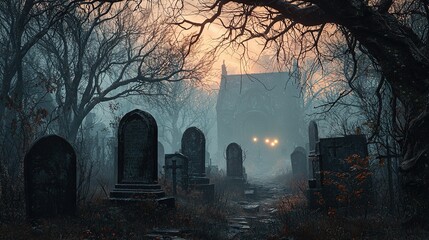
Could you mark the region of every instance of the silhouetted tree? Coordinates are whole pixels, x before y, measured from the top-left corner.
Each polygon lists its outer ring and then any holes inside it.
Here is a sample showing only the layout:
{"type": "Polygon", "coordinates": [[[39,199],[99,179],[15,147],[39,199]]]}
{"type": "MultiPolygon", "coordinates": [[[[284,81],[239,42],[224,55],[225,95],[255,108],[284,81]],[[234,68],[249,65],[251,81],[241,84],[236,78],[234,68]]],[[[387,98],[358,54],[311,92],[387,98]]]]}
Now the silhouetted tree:
{"type": "Polygon", "coordinates": [[[67,13],[40,42],[43,59],[45,65],[41,72],[46,78],[50,79],[58,108],[59,124],[59,130],[69,141],[74,141],[79,128],[85,116],[99,104],[119,98],[135,95],[145,95],[158,94],[163,81],[179,81],[185,79],[194,80],[199,74],[201,69],[205,62],[201,61],[197,63],[187,61],[187,57],[193,49],[189,48],[186,38],[179,40],[170,26],[166,24],[165,19],[148,5],[141,4],[137,6],[132,2],[119,4],[107,4],[101,7],[97,5],[84,5],[72,12],[67,13]]]}
{"type": "Polygon", "coordinates": [[[209,115],[214,112],[215,101],[214,94],[194,82],[188,81],[182,81],[180,82],[173,82],[164,85],[165,94],[160,95],[147,98],[147,102],[152,108],[155,113],[155,115],[158,119],[158,123],[162,129],[162,135],[159,136],[164,142],[168,144],[173,151],[179,150],[183,132],[188,128],[192,126],[196,126],[202,130],[206,135],[206,144],[208,147],[210,140],[207,136],[214,124],[214,117],[209,115]]]}

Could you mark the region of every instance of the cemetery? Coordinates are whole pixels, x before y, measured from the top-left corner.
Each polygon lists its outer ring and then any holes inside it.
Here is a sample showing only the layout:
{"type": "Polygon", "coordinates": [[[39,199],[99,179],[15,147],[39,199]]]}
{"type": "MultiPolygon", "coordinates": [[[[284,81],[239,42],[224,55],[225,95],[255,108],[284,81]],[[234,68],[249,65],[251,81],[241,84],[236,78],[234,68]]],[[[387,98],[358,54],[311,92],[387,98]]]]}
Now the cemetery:
{"type": "MultiPolygon", "coordinates": [[[[85,216],[87,224],[93,224],[92,221],[101,221],[103,225],[78,233],[69,233],[89,237],[101,234],[107,238],[115,239],[116,234],[132,239],[156,239],[172,237],[183,239],[207,238],[212,239],[235,239],[239,237],[252,239],[263,238],[264,234],[274,234],[268,230],[257,230],[269,226],[277,230],[285,220],[281,217],[300,211],[306,212],[315,210],[325,212],[329,217],[334,209],[338,216],[354,215],[373,210],[376,203],[368,157],[368,149],[365,135],[348,135],[344,137],[328,138],[319,137],[317,124],[312,120],[308,126],[309,155],[304,147],[296,147],[291,154],[291,172],[263,182],[254,178],[246,179],[243,163],[243,150],[238,143],[230,143],[225,151],[226,171],[206,174],[205,135],[200,129],[193,127],[186,129],[183,135],[180,150],[174,153],[164,154],[162,170],[158,169],[160,158],[157,122],[150,113],[137,109],[127,113],[121,118],[118,126],[115,171],[116,180],[108,194],[95,202],[77,205],[76,164],[78,156],[72,146],[64,139],[56,135],[48,135],[36,141],[25,156],[24,167],[26,218],[35,221],[55,219],[70,228],[79,228],[78,219],[85,216]],[[114,221],[134,221],[139,219],[146,228],[142,229],[131,223],[129,231],[114,225],[114,221]],[[214,232],[210,232],[213,224],[217,227],[214,232]],[[203,217],[207,214],[211,215],[210,220],[203,217]]],[[[23,238],[41,236],[54,236],[65,229],[48,229],[41,224],[28,229],[23,238]]],[[[296,234],[303,234],[297,230],[296,234]]]]}
{"type": "Polygon", "coordinates": [[[77,240],[268,240],[429,239],[429,1],[349,0],[312,1],[275,0],[271,1],[196,1],[74,0],[42,1],[24,0],[0,1],[0,240],[77,240]]]}

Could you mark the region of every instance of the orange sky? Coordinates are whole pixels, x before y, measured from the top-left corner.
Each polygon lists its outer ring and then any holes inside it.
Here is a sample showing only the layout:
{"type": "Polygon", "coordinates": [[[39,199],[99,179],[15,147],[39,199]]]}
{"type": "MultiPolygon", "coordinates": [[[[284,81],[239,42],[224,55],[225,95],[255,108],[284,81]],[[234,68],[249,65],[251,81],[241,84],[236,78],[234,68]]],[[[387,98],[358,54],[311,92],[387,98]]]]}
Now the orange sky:
{"type": "MultiPolygon", "coordinates": [[[[270,72],[289,71],[290,66],[279,67],[280,64],[274,58],[275,54],[267,50],[261,53],[262,49],[261,39],[257,40],[251,40],[246,43],[246,49],[244,58],[243,56],[243,49],[235,49],[231,46],[218,53],[216,62],[214,64],[211,72],[205,81],[210,82],[219,83],[220,79],[222,62],[224,62],[227,68],[227,74],[240,74],[253,73],[270,72]]],[[[224,27],[215,22],[207,26],[204,30],[203,35],[200,39],[204,48],[214,46],[218,44],[216,38],[220,37],[220,35],[226,31],[224,27]]],[[[193,6],[186,5],[187,15],[182,15],[185,19],[197,22],[201,22],[205,19],[200,12],[197,12],[197,5],[193,6]],[[187,9],[188,8],[194,8],[194,10],[187,9]]],[[[195,33],[196,29],[186,31],[181,33],[185,35],[195,33]]],[[[191,0],[186,4],[199,4],[199,0],[191,0]]],[[[294,48],[291,44],[289,47],[294,48]]]]}
{"type": "MultiPolygon", "coordinates": [[[[229,74],[260,73],[261,72],[278,71],[273,65],[275,61],[273,62],[267,52],[261,53],[262,47],[255,41],[257,40],[253,40],[248,42],[247,46],[247,50],[246,55],[248,56],[243,57],[242,49],[234,49],[230,47],[226,49],[218,55],[218,58],[213,68],[214,71],[221,72],[221,66],[224,61],[227,68],[228,75],[229,74]]],[[[212,24],[206,29],[204,33],[204,37],[203,41],[211,45],[216,44],[212,39],[218,37],[218,33],[225,30],[220,27],[212,24]]]]}
{"type": "MultiPolygon", "coordinates": [[[[222,63],[225,62],[228,74],[236,74],[255,73],[279,71],[275,60],[274,62],[267,51],[261,54],[262,46],[255,40],[250,40],[246,45],[246,56],[243,58],[243,49],[234,49],[233,47],[229,47],[218,53],[216,62],[214,63],[211,75],[213,76],[217,76],[215,81],[219,81],[222,63]]],[[[226,30],[224,28],[216,23],[208,25],[204,30],[203,35],[200,39],[204,48],[216,46],[218,43],[216,39],[226,30]]],[[[194,8],[194,10],[188,9],[184,15],[185,19],[197,22],[202,22],[205,18],[199,13],[197,13],[195,6],[186,5],[185,8],[194,8]]],[[[193,34],[197,30],[196,28],[192,30],[182,32],[183,35],[193,34]]],[[[190,4],[191,3],[198,4],[198,1],[192,1],[186,3],[190,4]]]]}

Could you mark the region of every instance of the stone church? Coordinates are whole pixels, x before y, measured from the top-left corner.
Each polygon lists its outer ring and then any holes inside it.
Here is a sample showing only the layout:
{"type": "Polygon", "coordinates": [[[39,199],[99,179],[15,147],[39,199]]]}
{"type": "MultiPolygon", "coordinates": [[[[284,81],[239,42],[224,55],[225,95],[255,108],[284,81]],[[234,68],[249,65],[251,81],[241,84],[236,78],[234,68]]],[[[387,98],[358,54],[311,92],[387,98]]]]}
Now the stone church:
{"type": "Polygon", "coordinates": [[[250,74],[228,75],[226,66],[222,64],[222,74],[216,109],[217,113],[218,151],[219,158],[224,159],[226,146],[231,142],[235,142],[241,145],[245,154],[244,165],[248,174],[273,174],[290,169],[290,155],[296,146],[305,146],[306,127],[304,123],[303,100],[300,93],[300,88],[297,83],[299,74],[297,66],[292,72],[279,72],[250,74]]]}

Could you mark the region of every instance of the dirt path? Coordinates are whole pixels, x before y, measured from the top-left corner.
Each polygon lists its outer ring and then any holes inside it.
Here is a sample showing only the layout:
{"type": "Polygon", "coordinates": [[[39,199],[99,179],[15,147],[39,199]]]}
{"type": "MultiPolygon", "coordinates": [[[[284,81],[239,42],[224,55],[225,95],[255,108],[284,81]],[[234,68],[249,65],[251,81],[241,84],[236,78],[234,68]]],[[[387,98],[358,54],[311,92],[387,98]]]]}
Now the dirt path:
{"type": "MultiPolygon", "coordinates": [[[[236,201],[230,199],[228,204],[234,209],[236,209],[235,213],[227,217],[227,227],[225,230],[221,230],[219,236],[224,236],[219,239],[237,240],[243,239],[248,240],[260,240],[267,239],[267,236],[277,234],[282,227],[276,216],[278,203],[281,198],[291,193],[280,184],[273,181],[264,181],[257,179],[249,179],[249,184],[246,188],[247,193],[245,199],[235,200],[236,201]]],[[[185,235],[182,229],[157,229],[146,235],[147,239],[172,239],[181,240],[194,239],[191,237],[180,238],[182,237],[176,237],[185,235]]]]}
{"type": "Polygon", "coordinates": [[[257,179],[251,179],[249,182],[253,188],[254,192],[253,196],[249,196],[245,201],[239,201],[234,203],[241,208],[240,214],[228,217],[229,228],[228,233],[228,239],[265,239],[269,234],[278,232],[279,228],[281,227],[275,216],[278,211],[277,205],[282,196],[290,194],[288,190],[281,186],[277,183],[272,181],[261,181],[257,179]]]}

